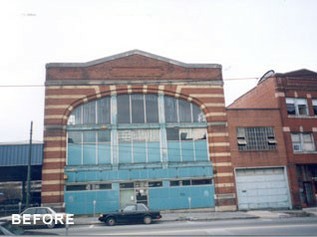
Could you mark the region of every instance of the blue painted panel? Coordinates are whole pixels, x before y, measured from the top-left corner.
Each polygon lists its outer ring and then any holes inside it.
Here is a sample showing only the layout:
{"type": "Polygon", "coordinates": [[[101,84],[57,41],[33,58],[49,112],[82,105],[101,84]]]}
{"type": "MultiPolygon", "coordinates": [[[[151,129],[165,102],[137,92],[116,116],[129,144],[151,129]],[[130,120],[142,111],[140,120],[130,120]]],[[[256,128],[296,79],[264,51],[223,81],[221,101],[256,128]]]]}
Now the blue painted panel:
{"type": "Polygon", "coordinates": [[[146,161],[146,143],[144,142],[134,142],[133,145],[133,155],[134,163],[145,163],[146,161]]]}
{"type": "Polygon", "coordinates": [[[83,155],[84,153],[83,160],[83,164],[96,164],[96,145],[94,144],[84,144],[83,147],[83,155]]]}
{"type": "Polygon", "coordinates": [[[110,144],[99,144],[98,147],[98,163],[101,164],[110,164],[111,162],[111,149],[110,144]]]}
{"type": "Polygon", "coordinates": [[[182,150],[182,157],[183,161],[194,161],[194,150],[193,141],[189,140],[191,141],[183,141],[181,142],[182,150]]]}
{"type": "Polygon", "coordinates": [[[78,214],[93,214],[94,208],[93,201],[96,201],[95,211],[97,214],[100,213],[118,210],[119,208],[119,192],[111,190],[100,190],[98,191],[89,191],[65,192],[65,204],[67,213],[78,214]]]}
{"type": "Polygon", "coordinates": [[[168,141],[167,146],[168,144],[168,160],[172,162],[180,162],[181,160],[180,152],[180,148],[179,144],[180,145],[178,141],[168,141]]]}
{"type": "Polygon", "coordinates": [[[68,165],[80,165],[81,163],[82,149],[81,144],[78,144],[68,143],[68,165]]]}
{"type": "Polygon", "coordinates": [[[149,142],[148,145],[148,161],[151,162],[159,162],[160,160],[160,143],[158,142],[149,142]]]}
{"type": "Polygon", "coordinates": [[[196,156],[196,160],[199,161],[204,161],[208,160],[208,154],[206,140],[198,140],[194,142],[195,146],[196,156]]]}
{"type": "Polygon", "coordinates": [[[132,155],[131,143],[120,143],[119,146],[119,163],[130,163],[132,162],[131,153],[132,155]]]}
{"type": "Polygon", "coordinates": [[[193,208],[202,208],[213,207],[215,206],[214,197],[214,185],[203,185],[201,186],[185,186],[181,187],[161,188],[151,188],[149,191],[149,205],[151,209],[156,209],[160,210],[169,209],[186,209],[190,207],[193,208]],[[190,196],[190,202],[188,201],[190,196]],[[164,202],[161,200],[164,199],[164,202]]]}

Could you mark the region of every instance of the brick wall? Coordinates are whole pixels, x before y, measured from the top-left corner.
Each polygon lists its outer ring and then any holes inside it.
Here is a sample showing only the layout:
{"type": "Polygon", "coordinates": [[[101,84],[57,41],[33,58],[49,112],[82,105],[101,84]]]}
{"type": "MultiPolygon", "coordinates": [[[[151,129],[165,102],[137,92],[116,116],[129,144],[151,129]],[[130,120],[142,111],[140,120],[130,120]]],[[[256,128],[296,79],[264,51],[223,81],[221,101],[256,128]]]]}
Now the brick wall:
{"type": "Polygon", "coordinates": [[[138,93],[145,93],[164,94],[185,99],[198,105],[204,111],[208,124],[208,137],[210,156],[215,170],[216,210],[236,210],[235,191],[227,125],[227,117],[224,100],[221,66],[217,65],[202,65],[184,64],[141,53],[133,53],[127,55],[99,60],[85,64],[48,64],[46,74],[45,113],[44,122],[45,127],[44,136],[44,151],[42,197],[42,202],[47,204],[52,203],[63,203],[64,187],[64,170],[66,159],[66,125],[69,114],[76,106],[101,97],[113,94],[138,93]]]}

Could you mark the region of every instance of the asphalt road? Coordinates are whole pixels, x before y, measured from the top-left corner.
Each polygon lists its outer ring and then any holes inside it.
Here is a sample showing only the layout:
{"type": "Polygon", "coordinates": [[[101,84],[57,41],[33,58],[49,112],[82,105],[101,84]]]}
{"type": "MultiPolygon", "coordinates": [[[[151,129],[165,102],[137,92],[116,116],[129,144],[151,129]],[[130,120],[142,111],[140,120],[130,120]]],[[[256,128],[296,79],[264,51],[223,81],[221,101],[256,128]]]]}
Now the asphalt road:
{"type": "MultiPolygon", "coordinates": [[[[190,221],[168,222],[164,222],[147,225],[142,224],[136,225],[118,225],[113,227],[109,227],[102,224],[100,225],[83,225],[70,227],[68,231],[68,235],[77,235],[91,236],[95,235],[126,236],[175,236],[241,236],[249,235],[254,236],[317,236],[317,217],[303,217],[299,218],[264,219],[233,220],[201,222],[203,221],[190,221]]],[[[63,227],[58,229],[44,230],[53,234],[66,235],[66,231],[63,227]]]]}

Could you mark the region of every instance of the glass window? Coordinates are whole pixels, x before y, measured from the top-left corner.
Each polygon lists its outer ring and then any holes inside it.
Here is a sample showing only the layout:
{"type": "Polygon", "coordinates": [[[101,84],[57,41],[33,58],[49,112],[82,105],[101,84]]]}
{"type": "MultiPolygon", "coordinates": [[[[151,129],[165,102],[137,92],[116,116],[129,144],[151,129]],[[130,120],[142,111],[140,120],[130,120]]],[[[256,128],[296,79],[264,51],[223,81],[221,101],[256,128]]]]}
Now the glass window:
{"type": "Polygon", "coordinates": [[[202,111],[197,105],[193,104],[192,103],[193,118],[193,122],[205,122],[206,120],[203,112],[202,111]]]}
{"type": "Polygon", "coordinates": [[[312,133],[292,133],[291,136],[293,148],[294,153],[299,152],[314,152],[315,150],[315,146],[313,137],[312,133]]]}
{"type": "Polygon", "coordinates": [[[286,98],[287,111],[289,115],[294,115],[296,114],[295,103],[294,99],[290,98],[286,98]]]}
{"type": "Polygon", "coordinates": [[[289,115],[308,115],[308,111],[307,100],[302,98],[286,98],[287,111],[289,115]]]}
{"type": "MultiPolygon", "coordinates": [[[[133,94],[132,96],[131,94],[132,112],[132,123],[143,123],[145,122],[144,117],[145,117],[144,108],[144,96],[141,94],[133,94]]],[[[121,109],[119,106],[119,110],[121,109]]]]}
{"type": "Polygon", "coordinates": [[[90,102],[83,105],[83,124],[95,124],[96,122],[96,102],[94,101],[92,102],[90,102]]]}
{"type": "Polygon", "coordinates": [[[132,146],[131,131],[129,130],[121,130],[123,131],[118,131],[118,135],[119,157],[119,163],[131,163],[132,161],[132,146]]]}
{"type": "Polygon", "coordinates": [[[316,117],[317,113],[317,99],[313,99],[312,101],[314,114],[316,117]]]}
{"type": "Polygon", "coordinates": [[[261,150],[275,150],[277,142],[276,143],[274,131],[272,127],[246,127],[244,128],[237,128],[237,140],[238,148],[240,151],[261,150]]]}
{"type": "Polygon", "coordinates": [[[117,100],[117,110],[118,115],[117,120],[118,118],[118,123],[130,123],[130,104],[129,95],[118,95],[117,100]]]}
{"type": "Polygon", "coordinates": [[[182,123],[198,123],[205,122],[204,114],[198,106],[185,100],[176,98],[169,96],[164,96],[160,101],[158,95],[154,94],[129,94],[104,97],[100,99],[86,103],[74,109],[69,118],[68,123],[69,127],[68,134],[67,165],[80,165],[87,164],[91,165],[106,164],[111,164],[114,154],[118,155],[115,161],[122,163],[134,163],[161,162],[162,156],[161,152],[163,143],[160,141],[167,139],[168,159],[173,162],[208,160],[208,150],[206,136],[206,128],[191,128],[186,124],[186,128],[182,123]],[[166,124],[159,124],[159,117],[162,116],[162,122],[165,114],[166,124]],[[165,111],[164,115],[159,115],[159,108],[165,111]],[[71,131],[75,124],[78,131],[71,131]],[[117,139],[111,140],[112,135],[117,139]],[[175,124],[170,123],[179,123],[174,128],[175,124]],[[112,115],[111,112],[117,113],[112,115]],[[116,119],[112,120],[116,115],[116,119]]]}
{"type": "Polygon", "coordinates": [[[192,120],[191,104],[188,102],[184,100],[178,100],[179,104],[179,118],[180,122],[191,122],[192,120]]]}
{"type": "Polygon", "coordinates": [[[146,105],[146,122],[149,123],[157,123],[159,122],[158,111],[158,96],[156,95],[145,95],[146,105]]]}
{"type": "Polygon", "coordinates": [[[178,180],[174,181],[170,181],[170,186],[180,186],[180,181],[178,180]]]}
{"type": "Polygon", "coordinates": [[[165,115],[165,120],[167,123],[171,123],[171,122],[175,123],[178,122],[177,104],[177,100],[175,98],[166,96],[167,97],[164,97],[165,115]]]}
{"type": "Polygon", "coordinates": [[[150,182],[148,183],[149,187],[153,188],[156,187],[162,187],[163,185],[162,181],[152,181],[154,182],[150,182]]]}
{"type": "Polygon", "coordinates": [[[80,132],[68,132],[68,165],[80,165],[82,161],[82,133],[80,132]]]}
{"type": "Polygon", "coordinates": [[[307,100],[305,99],[297,99],[297,100],[298,112],[299,115],[308,115],[308,111],[307,100]]]}
{"type": "Polygon", "coordinates": [[[103,131],[98,131],[98,147],[97,151],[98,155],[97,154],[98,160],[98,164],[107,164],[111,163],[111,134],[110,130],[107,130],[103,131]]]}
{"type": "Polygon", "coordinates": [[[198,180],[192,180],[192,185],[207,185],[212,184],[212,180],[210,179],[200,179],[198,180]]]}
{"type": "Polygon", "coordinates": [[[110,97],[105,97],[97,101],[97,106],[98,120],[98,124],[110,124],[110,117],[111,113],[110,102],[110,97]]]}
{"type": "Polygon", "coordinates": [[[84,140],[83,147],[83,164],[96,164],[96,150],[97,146],[96,141],[96,132],[94,131],[92,132],[84,132],[83,135],[83,142],[84,140]]]}
{"type": "Polygon", "coordinates": [[[66,191],[80,191],[87,190],[87,185],[83,184],[84,185],[67,185],[66,187],[66,191]]]}

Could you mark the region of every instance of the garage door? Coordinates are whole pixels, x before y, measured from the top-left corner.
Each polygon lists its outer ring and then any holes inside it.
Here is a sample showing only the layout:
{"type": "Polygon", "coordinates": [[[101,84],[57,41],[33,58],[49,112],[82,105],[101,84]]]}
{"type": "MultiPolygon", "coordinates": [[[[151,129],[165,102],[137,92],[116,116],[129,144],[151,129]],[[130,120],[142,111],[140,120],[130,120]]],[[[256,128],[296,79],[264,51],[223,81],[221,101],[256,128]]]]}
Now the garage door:
{"type": "Polygon", "coordinates": [[[238,201],[238,206],[240,210],[258,209],[273,208],[290,208],[290,201],[288,185],[287,179],[283,168],[262,168],[260,169],[236,169],[236,181],[238,201]]]}

